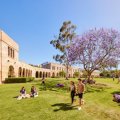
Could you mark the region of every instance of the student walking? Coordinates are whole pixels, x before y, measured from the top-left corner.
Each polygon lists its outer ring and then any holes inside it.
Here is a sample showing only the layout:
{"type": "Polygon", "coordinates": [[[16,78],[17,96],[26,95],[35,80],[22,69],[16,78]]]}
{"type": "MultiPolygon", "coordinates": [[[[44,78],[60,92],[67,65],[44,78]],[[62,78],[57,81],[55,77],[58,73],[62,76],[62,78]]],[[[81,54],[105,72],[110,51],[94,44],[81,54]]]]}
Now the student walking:
{"type": "Polygon", "coordinates": [[[83,84],[81,79],[78,79],[77,89],[77,93],[79,98],[79,105],[78,110],[81,110],[81,106],[83,101],[82,102],[83,96],[83,94],[85,89],[85,85],[83,84]]]}
{"type": "Polygon", "coordinates": [[[71,94],[71,104],[73,104],[75,95],[76,90],[75,85],[73,81],[70,82],[70,87],[69,87],[71,94]]]}
{"type": "Polygon", "coordinates": [[[42,83],[41,84],[45,86],[45,77],[42,78],[42,83]]]}

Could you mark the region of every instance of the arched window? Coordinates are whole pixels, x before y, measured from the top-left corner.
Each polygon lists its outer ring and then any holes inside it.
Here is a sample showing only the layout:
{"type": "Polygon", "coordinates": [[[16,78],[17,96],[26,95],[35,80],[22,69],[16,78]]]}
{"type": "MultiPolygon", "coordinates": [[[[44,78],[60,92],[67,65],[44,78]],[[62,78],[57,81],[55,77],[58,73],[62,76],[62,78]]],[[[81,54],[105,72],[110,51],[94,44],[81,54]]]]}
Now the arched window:
{"type": "Polygon", "coordinates": [[[50,77],[51,76],[49,71],[48,77],[50,77]]]}
{"type": "Polygon", "coordinates": [[[30,77],[30,70],[28,70],[28,77],[30,77]]]}
{"type": "Polygon", "coordinates": [[[15,77],[14,72],[14,68],[11,64],[9,67],[8,73],[8,77],[15,77]]]}
{"type": "Polygon", "coordinates": [[[45,72],[43,72],[43,77],[45,77],[45,72]]]}
{"type": "Polygon", "coordinates": [[[18,77],[22,77],[22,69],[23,68],[19,67],[18,72],[18,77]]]}
{"type": "Polygon", "coordinates": [[[42,72],[40,70],[40,78],[42,78],[42,72]]]}
{"type": "Polygon", "coordinates": [[[13,49],[13,59],[15,55],[14,50],[13,49]]]}
{"type": "Polygon", "coordinates": [[[8,45],[8,56],[10,56],[10,47],[8,45]]]}
{"type": "Polygon", "coordinates": [[[12,53],[12,48],[10,48],[10,57],[12,57],[13,51],[12,53]]]}
{"type": "Polygon", "coordinates": [[[39,77],[38,72],[37,70],[36,72],[36,75],[35,75],[37,79],[39,77]]]}
{"type": "Polygon", "coordinates": [[[23,68],[23,75],[21,76],[25,77],[25,68],[23,68]]]}
{"type": "Polygon", "coordinates": [[[53,79],[55,77],[55,73],[53,71],[52,75],[53,79]]]}
{"type": "Polygon", "coordinates": [[[26,69],[26,77],[28,77],[28,69],[26,69]]]}
{"type": "Polygon", "coordinates": [[[46,79],[48,76],[46,71],[46,73],[46,79]]]}

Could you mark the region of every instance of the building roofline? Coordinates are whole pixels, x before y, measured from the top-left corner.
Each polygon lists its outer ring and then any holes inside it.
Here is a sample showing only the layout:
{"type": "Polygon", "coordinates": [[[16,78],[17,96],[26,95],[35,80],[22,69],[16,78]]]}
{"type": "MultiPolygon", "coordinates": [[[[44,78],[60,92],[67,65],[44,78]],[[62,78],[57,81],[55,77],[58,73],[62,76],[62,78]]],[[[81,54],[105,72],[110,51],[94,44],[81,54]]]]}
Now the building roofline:
{"type": "Polygon", "coordinates": [[[11,39],[11,41],[15,43],[18,47],[19,49],[19,45],[8,33],[7,34],[4,30],[0,29],[0,32],[5,34],[7,37],[11,39]]]}

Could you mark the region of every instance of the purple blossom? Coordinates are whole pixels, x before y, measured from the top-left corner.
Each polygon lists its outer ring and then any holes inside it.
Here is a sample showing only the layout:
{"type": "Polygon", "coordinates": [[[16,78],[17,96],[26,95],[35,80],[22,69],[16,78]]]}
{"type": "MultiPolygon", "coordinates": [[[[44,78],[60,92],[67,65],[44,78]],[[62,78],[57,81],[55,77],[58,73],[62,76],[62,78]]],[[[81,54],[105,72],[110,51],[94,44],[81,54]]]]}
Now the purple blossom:
{"type": "Polygon", "coordinates": [[[120,33],[117,31],[113,29],[106,29],[100,28],[102,29],[94,29],[90,30],[82,35],[80,36],[77,35],[74,39],[70,47],[68,52],[69,54],[69,61],[72,63],[83,64],[84,68],[87,72],[92,72],[97,69],[99,69],[103,67],[114,66],[118,61],[120,57],[120,33]]]}

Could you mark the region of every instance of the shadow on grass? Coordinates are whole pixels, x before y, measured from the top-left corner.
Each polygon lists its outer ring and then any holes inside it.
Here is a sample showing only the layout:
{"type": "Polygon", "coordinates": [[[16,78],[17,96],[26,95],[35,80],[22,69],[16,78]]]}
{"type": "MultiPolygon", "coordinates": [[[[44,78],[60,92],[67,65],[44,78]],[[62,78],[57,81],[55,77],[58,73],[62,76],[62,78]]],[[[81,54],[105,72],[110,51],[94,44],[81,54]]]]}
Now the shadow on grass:
{"type": "Polygon", "coordinates": [[[120,90],[118,91],[114,91],[110,94],[120,94],[120,90]]]}
{"type": "Polygon", "coordinates": [[[18,98],[18,96],[14,96],[13,98],[18,98]]]}
{"type": "Polygon", "coordinates": [[[60,107],[57,109],[52,110],[55,112],[62,110],[65,111],[69,110],[73,110],[77,108],[74,108],[77,106],[71,106],[71,104],[69,103],[60,103],[52,105],[52,107],[60,107]]]}

